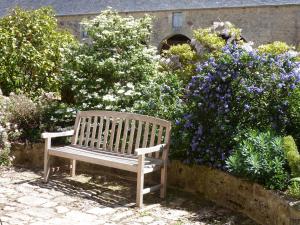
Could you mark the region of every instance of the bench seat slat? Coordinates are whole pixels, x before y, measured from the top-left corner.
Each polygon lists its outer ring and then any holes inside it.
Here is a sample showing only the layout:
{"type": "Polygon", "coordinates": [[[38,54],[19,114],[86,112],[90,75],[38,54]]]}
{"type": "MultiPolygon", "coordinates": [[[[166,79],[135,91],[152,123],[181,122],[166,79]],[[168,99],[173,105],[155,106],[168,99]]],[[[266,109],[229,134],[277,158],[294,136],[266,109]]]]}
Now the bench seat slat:
{"type": "MultiPolygon", "coordinates": [[[[138,158],[132,155],[130,156],[126,154],[119,154],[114,152],[110,152],[98,150],[98,151],[87,148],[74,146],[63,146],[65,147],[50,148],[49,153],[50,155],[73,159],[86,162],[93,163],[109,167],[125,170],[133,172],[137,172],[138,166],[138,158]]],[[[160,160],[149,158],[145,158],[145,174],[161,168],[162,160],[160,160]]]]}

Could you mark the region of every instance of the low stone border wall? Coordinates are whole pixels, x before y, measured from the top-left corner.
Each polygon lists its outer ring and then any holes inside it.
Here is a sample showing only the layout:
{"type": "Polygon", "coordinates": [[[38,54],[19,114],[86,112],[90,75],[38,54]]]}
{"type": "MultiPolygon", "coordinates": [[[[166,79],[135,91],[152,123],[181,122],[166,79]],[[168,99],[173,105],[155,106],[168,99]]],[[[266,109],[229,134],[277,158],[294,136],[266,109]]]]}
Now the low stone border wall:
{"type": "MultiPolygon", "coordinates": [[[[260,185],[233,176],[227,173],[204,166],[193,166],[185,165],[177,161],[171,161],[168,172],[168,184],[169,186],[193,193],[197,195],[203,195],[208,199],[220,205],[242,213],[248,216],[262,225],[300,225],[300,202],[292,201],[281,195],[272,191],[267,190],[260,185]]],[[[43,154],[44,144],[34,144],[30,145],[18,144],[12,147],[12,154],[15,158],[14,165],[22,166],[30,168],[43,168],[43,154]]],[[[78,171],[92,172],[96,172],[98,168],[104,169],[108,172],[115,173],[114,169],[105,168],[94,165],[83,163],[78,164],[78,171]]],[[[68,169],[68,160],[61,159],[57,159],[51,164],[55,167],[68,169]]],[[[117,175],[123,174],[119,170],[117,175]]]]}
{"type": "Polygon", "coordinates": [[[170,166],[168,176],[168,184],[187,191],[203,195],[210,200],[218,204],[243,213],[259,223],[263,225],[300,225],[300,202],[290,201],[284,197],[272,191],[266,189],[260,185],[235,177],[227,173],[218,170],[203,166],[188,166],[176,161],[173,161],[170,166]]]}

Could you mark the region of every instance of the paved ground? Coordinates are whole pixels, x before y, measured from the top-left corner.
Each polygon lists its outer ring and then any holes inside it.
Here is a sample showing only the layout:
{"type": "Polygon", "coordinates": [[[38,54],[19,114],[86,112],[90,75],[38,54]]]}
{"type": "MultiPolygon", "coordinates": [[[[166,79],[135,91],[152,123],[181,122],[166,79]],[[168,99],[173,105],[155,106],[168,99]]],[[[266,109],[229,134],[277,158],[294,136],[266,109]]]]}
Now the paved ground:
{"type": "Polygon", "coordinates": [[[147,195],[145,199],[145,207],[141,210],[134,207],[135,191],[135,182],[130,180],[120,179],[110,175],[103,175],[95,177],[91,177],[86,175],[81,175],[72,179],[64,174],[60,174],[52,176],[48,185],[43,183],[41,177],[41,173],[22,169],[12,168],[2,168],[0,171],[0,220],[2,225],[13,224],[21,225],[25,224],[38,225],[55,224],[59,225],[96,224],[102,224],[111,225],[116,224],[127,225],[142,225],[146,224],[157,225],[180,225],[191,224],[206,225],[210,224],[215,225],[256,225],[253,221],[241,215],[215,205],[205,200],[196,198],[174,190],[169,190],[167,200],[162,202],[155,194],[147,195]]]}

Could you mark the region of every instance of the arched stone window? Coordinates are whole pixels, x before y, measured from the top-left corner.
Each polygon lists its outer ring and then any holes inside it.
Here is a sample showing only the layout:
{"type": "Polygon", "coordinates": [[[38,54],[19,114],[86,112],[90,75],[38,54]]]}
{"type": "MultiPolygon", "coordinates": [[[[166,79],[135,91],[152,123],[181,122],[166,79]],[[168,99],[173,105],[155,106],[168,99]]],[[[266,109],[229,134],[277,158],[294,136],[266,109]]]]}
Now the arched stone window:
{"type": "Polygon", "coordinates": [[[161,54],[164,50],[167,50],[173,45],[188,43],[190,43],[191,39],[186,36],[181,34],[176,34],[168,38],[164,39],[160,45],[160,47],[159,49],[161,54]]]}

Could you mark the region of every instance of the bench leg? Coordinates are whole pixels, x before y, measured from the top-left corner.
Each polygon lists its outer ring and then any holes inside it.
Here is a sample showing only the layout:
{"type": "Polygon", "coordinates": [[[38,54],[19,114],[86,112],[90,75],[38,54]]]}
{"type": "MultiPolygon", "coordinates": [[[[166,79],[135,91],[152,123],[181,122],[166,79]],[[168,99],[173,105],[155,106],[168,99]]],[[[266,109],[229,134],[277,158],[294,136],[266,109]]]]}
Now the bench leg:
{"type": "Polygon", "coordinates": [[[71,159],[71,163],[70,174],[73,178],[76,174],[76,160],[71,159]]]}
{"type": "Polygon", "coordinates": [[[167,165],[165,164],[161,169],[161,181],[160,194],[160,198],[165,198],[166,196],[167,180],[167,165]]]}
{"type": "Polygon", "coordinates": [[[48,150],[50,143],[51,140],[47,139],[45,141],[44,159],[44,182],[47,183],[49,178],[50,170],[50,155],[48,154],[48,150]]]}
{"type": "Polygon", "coordinates": [[[144,180],[144,165],[145,155],[140,155],[139,158],[138,168],[137,177],[137,187],[136,200],[136,204],[139,208],[143,207],[143,198],[144,180]]]}

